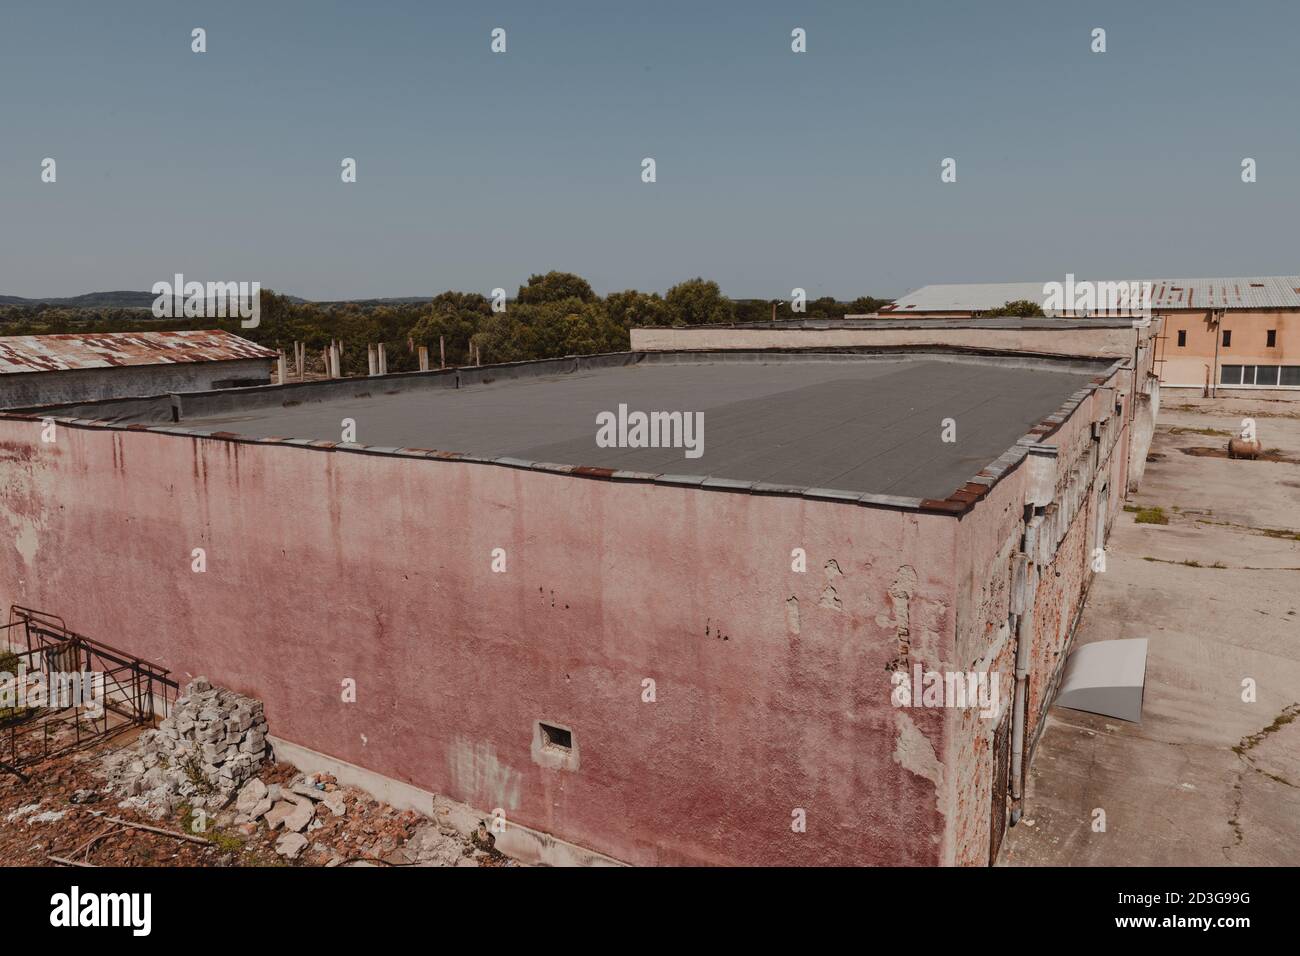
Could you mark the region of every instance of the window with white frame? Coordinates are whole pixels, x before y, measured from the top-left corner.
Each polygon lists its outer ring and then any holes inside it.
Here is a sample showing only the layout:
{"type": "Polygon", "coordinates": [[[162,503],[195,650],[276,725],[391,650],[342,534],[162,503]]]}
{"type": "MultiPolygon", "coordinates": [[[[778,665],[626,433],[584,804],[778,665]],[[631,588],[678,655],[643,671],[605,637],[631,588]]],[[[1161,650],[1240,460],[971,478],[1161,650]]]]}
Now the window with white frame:
{"type": "Polygon", "coordinates": [[[1220,384],[1232,386],[1275,387],[1300,387],[1300,366],[1256,365],[1223,365],[1220,369],[1220,384]]]}

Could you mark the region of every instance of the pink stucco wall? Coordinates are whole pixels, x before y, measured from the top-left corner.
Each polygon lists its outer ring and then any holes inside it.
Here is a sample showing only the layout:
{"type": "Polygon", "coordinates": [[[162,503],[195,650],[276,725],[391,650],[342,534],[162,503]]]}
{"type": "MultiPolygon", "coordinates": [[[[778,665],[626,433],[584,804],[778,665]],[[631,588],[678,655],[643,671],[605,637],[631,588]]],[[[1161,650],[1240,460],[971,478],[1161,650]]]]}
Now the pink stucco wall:
{"type": "Polygon", "coordinates": [[[1040,573],[1035,600],[1035,632],[1031,652],[1032,662],[1028,687],[1026,738],[1030,741],[1039,733],[1052,682],[1064,660],[1072,630],[1092,576],[1093,549],[1100,545],[1096,538],[1100,488],[1107,486],[1107,526],[1124,504],[1130,455],[1146,455],[1145,447],[1130,447],[1131,418],[1136,412],[1132,371],[1122,370],[1112,377],[1107,388],[1095,391],[1047,442],[1058,447],[1058,497],[1063,496],[1068,476],[1076,468],[1095,471],[1086,477],[1087,487],[1079,507],[1050,564],[1040,573]],[[1090,465],[1091,423],[1109,414],[1113,422],[1107,443],[1097,447],[1095,465],[1090,465]],[[1113,411],[1117,400],[1122,410],[1113,411]]]}
{"type": "MultiPolygon", "coordinates": [[[[633,863],[985,864],[988,860],[996,719],[968,710],[894,707],[889,669],[903,659],[924,669],[997,672],[1004,715],[1014,688],[1015,635],[1008,628],[1015,554],[1023,544],[1028,468],[1012,468],[964,515],[946,515],[796,498],[601,480],[476,464],[60,424],[54,444],[40,441],[40,422],[0,417],[0,531],[0,600],[58,613],[74,628],[169,667],[182,682],[197,673],[261,698],[276,736],[487,811],[502,807],[509,820],[633,863]],[[537,719],[573,729],[578,768],[541,766],[532,749],[537,719]],[[207,572],[191,570],[193,548],[206,550],[207,572]],[[793,549],[806,551],[806,572],[792,570],[793,549]],[[495,548],[505,550],[506,572],[491,570],[495,548]],[[806,811],[806,833],[790,827],[796,809],[806,811]],[[342,700],[348,679],[356,682],[356,703],[342,700]],[[655,702],[644,701],[646,680],[654,680],[655,702]]],[[[1035,590],[1026,739],[1032,740],[1086,584],[1099,480],[1089,471],[1082,503],[1035,590]]],[[[1073,470],[1094,461],[1110,485],[1109,512],[1123,504],[1134,376],[1122,370],[1039,440],[1060,449],[1053,477],[1060,498],[1073,470]],[[1111,418],[1103,447],[1093,450],[1092,422],[1111,418]]]]}
{"type": "Polygon", "coordinates": [[[915,651],[935,660],[953,659],[957,521],[947,517],[818,501],[594,480],[498,467],[61,425],[54,445],[39,442],[39,423],[0,418],[0,530],[0,599],[64,615],[71,627],[170,667],[182,681],[198,673],[263,699],[273,734],[486,810],[502,807],[511,820],[634,863],[935,863],[953,860],[944,714],[893,708],[887,670],[903,626],[915,651]],[[541,767],[531,753],[533,723],[540,719],[573,728],[580,764],[574,771],[541,767]],[[793,548],[807,550],[808,572],[791,571],[793,548]],[[506,550],[507,572],[491,571],[492,548],[506,550]],[[206,549],[207,572],[191,571],[193,548],[206,549]],[[807,832],[791,831],[794,809],[807,810],[807,832]],[[655,680],[657,702],[642,702],[645,678],[655,680]],[[356,680],[356,703],[341,700],[346,678],[356,680]]]}
{"type": "MultiPolygon", "coordinates": [[[[1024,541],[1027,473],[1020,468],[1003,477],[959,523],[953,668],[997,673],[1001,711],[990,719],[969,710],[949,712],[946,736],[949,797],[949,863],[983,866],[988,860],[995,779],[994,732],[1011,707],[1015,684],[1016,639],[1007,626],[1012,607],[1013,561],[1024,541]]],[[[1134,412],[1131,371],[1119,369],[1102,387],[1089,394],[1072,414],[1041,441],[1059,449],[1052,478],[1057,506],[1062,507],[1071,475],[1080,468],[1080,502],[1054,555],[1036,574],[1037,584],[1027,590],[1031,607],[1025,741],[1028,749],[1041,729],[1050,686],[1068,650],[1071,629],[1092,575],[1092,553],[1101,485],[1108,485],[1107,521],[1123,504],[1130,445],[1130,420],[1134,412]],[[1101,441],[1094,444],[1092,422],[1111,419],[1101,441]],[[1117,397],[1123,408],[1113,410],[1117,397]]]]}
{"type": "Polygon", "coordinates": [[[990,826],[994,781],[993,732],[1011,709],[1015,683],[1015,638],[1007,626],[1010,610],[1012,560],[1023,539],[1025,471],[1018,469],[999,482],[977,506],[961,519],[957,533],[958,565],[954,669],[997,674],[999,713],[987,718],[972,710],[950,712],[946,741],[949,751],[945,764],[953,768],[950,780],[953,834],[950,862],[961,865],[985,865],[989,860],[990,826]]]}

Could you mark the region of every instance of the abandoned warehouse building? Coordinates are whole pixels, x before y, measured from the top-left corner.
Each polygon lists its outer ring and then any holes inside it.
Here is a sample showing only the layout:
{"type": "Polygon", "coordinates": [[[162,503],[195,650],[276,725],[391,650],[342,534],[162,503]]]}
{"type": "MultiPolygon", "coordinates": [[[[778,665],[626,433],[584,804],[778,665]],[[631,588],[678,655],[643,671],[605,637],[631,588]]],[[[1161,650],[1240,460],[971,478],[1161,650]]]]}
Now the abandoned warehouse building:
{"type": "Polygon", "coordinates": [[[273,746],[304,769],[336,770],[413,807],[437,794],[507,820],[498,847],[526,859],[644,864],[989,864],[1015,810],[1092,572],[1091,559],[1145,454],[1156,406],[1149,348],[1106,354],[988,354],[936,345],[845,349],[647,351],[220,391],[189,391],[0,414],[0,600],[60,614],[72,626],[162,665],[183,681],[196,674],[263,701],[273,746]],[[597,421],[621,408],[702,415],[699,447],[608,447],[596,440],[597,421]],[[899,699],[899,676],[926,672],[973,674],[991,691],[991,708],[899,699]],[[57,441],[41,440],[46,418],[56,421],[57,441]]]}
{"type": "Polygon", "coordinates": [[[0,336],[0,408],[20,408],[61,403],[154,395],[172,391],[194,391],[270,384],[277,353],[234,334],[218,330],[183,330],[179,331],[111,332],[0,336]]]}

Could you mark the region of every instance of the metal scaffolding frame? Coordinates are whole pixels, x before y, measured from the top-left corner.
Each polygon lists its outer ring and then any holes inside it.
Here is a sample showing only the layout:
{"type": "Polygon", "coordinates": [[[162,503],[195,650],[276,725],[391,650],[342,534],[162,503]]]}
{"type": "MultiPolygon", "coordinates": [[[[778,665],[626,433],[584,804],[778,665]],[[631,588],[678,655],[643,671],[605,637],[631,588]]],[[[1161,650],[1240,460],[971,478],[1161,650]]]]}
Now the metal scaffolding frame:
{"type": "MultiPolygon", "coordinates": [[[[45,706],[15,707],[0,712],[0,770],[28,779],[19,768],[98,741],[132,727],[152,726],[158,709],[166,716],[179,686],[167,676],[169,671],[120,649],[70,630],[60,616],[16,605],[10,607],[8,623],[0,626],[18,666],[27,675],[40,674],[46,684],[45,706]],[[96,706],[88,708],[82,702],[48,698],[55,689],[65,689],[74,681],[80,689],[85,677],[91,679],[96,706]],[[61,729],[71,727],[71,738],[53,742],[61,729]]],[[[16,690],[17,675],[11,675],[16,690]]]]}

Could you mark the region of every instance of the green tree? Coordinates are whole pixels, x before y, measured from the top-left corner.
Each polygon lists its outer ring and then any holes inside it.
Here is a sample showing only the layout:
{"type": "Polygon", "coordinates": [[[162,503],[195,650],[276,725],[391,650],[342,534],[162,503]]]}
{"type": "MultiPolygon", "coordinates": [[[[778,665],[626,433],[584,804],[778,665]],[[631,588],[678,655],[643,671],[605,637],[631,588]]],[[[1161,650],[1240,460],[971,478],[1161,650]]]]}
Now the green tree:
{"type": "Polygon", "coordinates": [[[731,300],[723,296],[717,283],[699,278],[694,278],[675,285],[667,293],[664,300],[670,323],[676,326],[688,326],[734,322],[735,317],[735,307],[731,300]]]}
{"type": "Polygon", "coordinates": [[[518,302],[524,304],[536,304],[559,301],[570,298],[576,298],[583,302],[593,302],[598,298],[586,280],[574,274],[554,271],[541,275],[532,275],[525,286],[520,287],[517,298],[518,302]]]}
{"type": "Polygon", "coordinates": [[[848,303],[844,315],[863,315],[876,313],[884,306],[889,304],[892,300],[865,296],[861,296],[848,303]]]}
{"type": "Polygon", "coordinates": [[[648,294],[633,290],[626,290],[621,292],[612,293],[605,298],[605,310],[609,318],[616,324],[625,329],[667,324],[668,314],[663,298],[656,294],[648,294]]]}
{"type": "Polygon", "coordinates": [[[516,305],[508,311],[525,331],[514,332],[516,341],[527,343],[534,351],[527,357],[543,358],[626,350],[629,342],[628,331],[610,318],[602,301],[584,302],[575,296],[563,300],[535,305],[516,305]]]}
{"type": "Polygon", "coordinates": [[[445,345],[448,365],[465,365],[471,362],[470,346],[472,339],[483,323],[493,316],[488,299],[479,294],[448,291],[436,296],[422,312],[409,331],[415,345],[427,345],[430,350],[430,362],[436,367],[440,357],[439,344],[440,337],[445,345]]]}
{"type": "Polygon", "coordinates": [[[514,307],[502,313],[491,313],[480,322],[478,329],[471,338],[471,343],[477,346],[485,363],[492,363],[522,361],[539,357],[536,331],[532,326],[521,321],[517,313],[522,307],[514,307]]]}
{"type": "Polygon", "coordinates": [[[1045,315],[1039,304],[1030,300],[1016,300],[1007,302],[1002,306],[982,312],[981,315],[992,316],[1041,317],[1045,315]]]}

